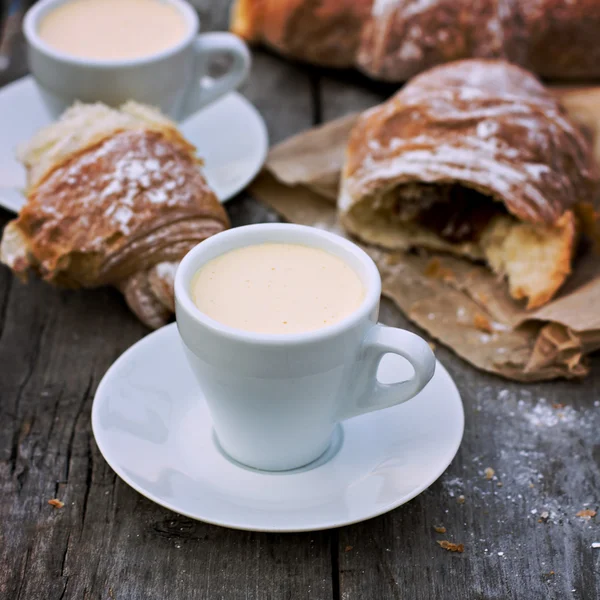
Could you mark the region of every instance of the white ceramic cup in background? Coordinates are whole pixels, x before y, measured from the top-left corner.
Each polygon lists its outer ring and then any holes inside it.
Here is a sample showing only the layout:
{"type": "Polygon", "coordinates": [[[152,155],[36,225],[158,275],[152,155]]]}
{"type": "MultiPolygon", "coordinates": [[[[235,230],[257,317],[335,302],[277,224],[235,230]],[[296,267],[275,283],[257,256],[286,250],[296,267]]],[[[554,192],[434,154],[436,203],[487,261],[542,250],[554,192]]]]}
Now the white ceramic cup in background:
{"type": "Polygon", "coordinates": [[[76,57],[54,49],[39,38],[38,28],[42,18],[52,10],[70,0],[40,0],[26,14],[23,27],[28,46],[29,67],[37,83],[43,98],[52,115],[56,117],[75,101],[90,102],[100,101],[115,107],[131,99],[157,107],[165,114],[176,119],[183,119],[191,112],[210,103],[239,86],[247,76],[251,62],[249,52],[245,44],[233,34],[223,32],[199,34],[199,20],[196,11],[184,0],[164,0],[178,8],[187,24],[187,33],[174,47],[136,59],[101,60],[76,57]],[[230,69],[216,80],[205,81],[208,67],[216,55],[227,55],[232,58],[230,69]],[[204,83],[200,90],[199,80],[204,83]]]}
{"type": "Polygon", "coordinates": [[[345,239],[323,230],[292,224],[259,224],[232,229],[209,238],[190,251],[179,265],[175,280],[176,314],[178,327],[190,365],[197,378],[210,410],[216,435],[223,450],[238,462],[261,470],[288,470],[311,463],[327,450],[336,423],[345,419],[405,402],[420,392],[434,375],[435,359],[428,343],[411,332],[377,324],[381,286],[380,275],[373,261],[362,249],[345,239]],[[231,250],[265,242],[299,244],[320,248],[341,258],[356,271],[365,286],[366,294],[361,306],[348,317],[326,328],[295,334],[263,334],[237,330],[211,319],[196,307],[191,296],[191,284],[196,273],[208,261],[231,250]],[[385,353],[399,354],[411,363],[415,373],[410,380],[392,384],[379,383],[376,376],[379,361],[385,353]]]}

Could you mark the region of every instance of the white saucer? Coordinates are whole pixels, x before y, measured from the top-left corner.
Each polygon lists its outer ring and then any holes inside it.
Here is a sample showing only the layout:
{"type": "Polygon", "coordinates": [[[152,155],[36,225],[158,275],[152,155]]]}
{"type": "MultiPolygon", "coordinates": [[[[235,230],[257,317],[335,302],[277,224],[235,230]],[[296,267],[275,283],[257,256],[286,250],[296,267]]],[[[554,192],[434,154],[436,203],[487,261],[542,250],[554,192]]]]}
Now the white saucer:
{"type": "MultiPolygon", "coordinates": [[[[197,147],[198,153],[205,161],[204,173],[209,183],[221,201],[225,202],[244,188],[253,178],[263,165],[268,149],[268,137],[266,127],[260,113],[239,93],[231,93],[188,118],[180,124],[180,128],[186,138],[197,147]]],[[[46,111],[32,77],[27,76],[0,89],[0,206],[17,213],[25,201],[21,191],[25,185],[25,170],[15,157],[16,146],[29,138],[42,127],[50,123],[52,119],[46,111]]]]}
{"type": "MultiPolygon", "coordinates": [[[[178,513],[217,525],[246,530],[287,532],[325,529],[349,524],[373,517],[400,506],[430,486],[443,472],[456,454],[463,435],[464,415],[459,393],[446,369],[438,362],[435,377],[418,397],[400,406],[354,418],[344,422],[325,456],[305,468],[281,473],[260,472],[238,465],[225,458],[214,441],[209,413],[185,358],[176,325],[172,324],[150,334],[127,351],[113,364],[98,387],[92,410],[93,431],[100,450],[109,464],[122,479],[146,497],[178,513]]],[[[410,367],[397,356],[385,355],[378,376],[383,383],[410,377],[410,367]]]]}

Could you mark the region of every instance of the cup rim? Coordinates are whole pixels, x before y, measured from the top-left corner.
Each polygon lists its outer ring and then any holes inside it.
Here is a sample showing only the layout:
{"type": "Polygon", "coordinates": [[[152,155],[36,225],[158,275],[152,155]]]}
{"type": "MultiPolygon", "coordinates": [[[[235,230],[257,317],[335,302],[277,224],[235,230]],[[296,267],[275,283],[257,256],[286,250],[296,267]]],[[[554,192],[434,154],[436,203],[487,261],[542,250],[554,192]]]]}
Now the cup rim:
{"type": "MultiPolygon", "coordinates": [[[[292,345],[319,341],[336,335],[355,326],[359,322],[368,317],[380,300],[381,290],[381,278],[377,267],[369,255],[358,246],[349,240],[331,232],[308,226],[284,223],[263,223],[236,227],[216,234],[200,243],[190,250],[178,266],[175,277],[174,290],[177,310],[182,310],[197,323],[214,333],[231,340],[266,345],[292,345]],[[366,293],[361,305],[348,316],[329,326],[306,332],[277,334],[253,332],[239,329],[223,324],[203,313],[193,302],[189,289],[193,275],[186,276],[189,271],[197,272],[204,262],[197,264],[198,256],[229,238],[233,241],[251,230],[264,233],[293,231],[302,233],[307,237],[327,240],[350,252],[362,262],[365,267],[366,278],[365,285],[366,293]]],[[[254,244],[232,243],[222,254],[234,249],[254,244]]],[[[256,243],[270,243],[268,238],[256,243]]]]}
{"type": "Polygon", "coordinates": [[[53,6],[67,3],[72,0],[40,0],[29,8],[24,17],[22,29],[28,44],[39,52],[59,61],[77,66],[99,69],[108,69],[143,66],[172,56],[183,50],[198,34],[200,23],[198,15],[191,5],[186,0],[165,0],[170,4],[175,5],[188,23],[189,30],[183,38],[174,45],[158,52],[136,58],[120,59],[99,59],[78,57],[56,49],[43,41],[39,36],[37,31],[40,17],[53,6]]]}

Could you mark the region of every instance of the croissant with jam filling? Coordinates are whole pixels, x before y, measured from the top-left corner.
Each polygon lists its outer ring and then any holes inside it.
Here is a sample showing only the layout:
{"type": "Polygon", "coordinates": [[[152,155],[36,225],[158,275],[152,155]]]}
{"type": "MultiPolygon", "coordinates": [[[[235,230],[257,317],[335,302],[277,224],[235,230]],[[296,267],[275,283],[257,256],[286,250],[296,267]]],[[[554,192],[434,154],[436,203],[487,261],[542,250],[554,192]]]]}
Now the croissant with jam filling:
{"type": "Polygon", "coordinates": [[[494,272],[507,277],[511,297],[526,300],[528,308],[539,307],[551,299],[569,275],[578,237],[577,204],[595,201],[597,174],[589,143],[577,126],[570,122],[561,106],[532,74],[501,60],[465,60],[437,67],[414,78],[390,100],[362,114],[349,139],[338,204],[342,222],[349,231],[365,241],[391,249],[426,248],[486,261],[494,272]]]}
{"type": "Polygon", "coordinates": [[[113,285],[123,292],[129,306],[146,325],[155,328],[165,324],[174,310],[173,277],[178,263],[189,250],[207,237],[228,227],[228,218],[223,208],[203,177],[194,147],[184,139],[173,124],[154,109],[130,101],[118,110],[99,104],[87,105],[77,104],[68,110],[59,121],[43,129],[19,150],[19,157],[26,166],[28,174],[27,202],[17,218],[6,226],[0,247],[0,259],[20,276],[33,271],[50,283],[73,288],[113,285]]]}

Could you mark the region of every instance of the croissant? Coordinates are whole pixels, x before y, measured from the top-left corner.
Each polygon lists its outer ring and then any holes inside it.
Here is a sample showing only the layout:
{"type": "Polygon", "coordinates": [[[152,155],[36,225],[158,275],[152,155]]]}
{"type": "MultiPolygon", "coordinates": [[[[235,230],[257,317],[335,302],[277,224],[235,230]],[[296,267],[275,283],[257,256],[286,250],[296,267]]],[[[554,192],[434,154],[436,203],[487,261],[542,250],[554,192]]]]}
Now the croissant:
{"type": "Polygon", "coordinates": [[[349,231],[365,241],[392,249],[425,248],[486,261],[494,272],[507,277],[510,294],[516,299],[526,298],[528,308],[539,307],[551,299],[569,275],[579,230],[577,211],[579,203],[594,203],[598,176],[587,138],[567,117],[561,106],[533,75],[504,61],[471,59],[436,67],[414,78],[390,100],[362,114],[349,137],[338,202],[341,221],[349,231]]]}
{"type": "Polygon", "coordinates": [[[419,72],[439,64],[465,58],[502,58],[523,66],[544,77],[560,79],[600,77],[600,44],[596,41],[600,27],[600,2],[595,0],[463,0],[301,0],[237,0],[232,11],[231,30],[250,42],[262,42],[291,57],[320,65],[336,67],[357,67],[373,78],[396,82],[405,81],[419,72]]]}
{"type": "Polygon", "coordinates": [[[32,270],[50,283],[73,288],[113,285],[122,291],[129,306],[146,325],[156,328],[166,323],[173,311],[173,278],[178,262],[197,243],[229,226],[227,215],[202,175],[194,147],[184,139],[173,124],[154,109],[130,101],[118,110],[99,104],[88,105],[76,104],[65,113],[59,121],[42,130],[17,152],[27,168],[27,201],[17,218],[6,226],[0,247],[0,260],[22,277],[32,270]]]}

